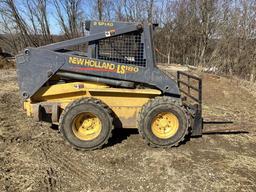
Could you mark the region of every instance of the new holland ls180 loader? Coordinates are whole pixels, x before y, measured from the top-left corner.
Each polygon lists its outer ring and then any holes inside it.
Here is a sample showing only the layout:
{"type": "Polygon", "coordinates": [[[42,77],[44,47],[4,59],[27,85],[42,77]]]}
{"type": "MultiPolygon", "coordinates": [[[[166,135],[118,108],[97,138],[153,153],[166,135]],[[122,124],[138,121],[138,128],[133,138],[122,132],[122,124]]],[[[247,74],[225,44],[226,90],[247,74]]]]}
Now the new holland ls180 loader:
{"type": "Polygon", "coordinates": [[[201,79],[186,73],[178,72],[176,81],[157,68],[155,62],[152,35],[155,25],[144,23],[132,23],[87,21],[84,28],[89,31],[89,35],[40,47],[36,48],[28,48],[16,56],[17,70],[20,93],[24,100],[24,107],[28,115],[39,121],[45,121],[59,125],[59,129],[63,136],[74,148],[86,150],[99,148],[108,142],[113,128],[138,128],[140,134],[151,147],[167,147],[176,146],[183,141],[186,135],[201,136],[203,123],[201,106],[202,100],[201,79]],[[78,51],[79,46],[86,47],[87,51],[78,51]],[[197,87],[191,84],[196,81],[197,87]]]}

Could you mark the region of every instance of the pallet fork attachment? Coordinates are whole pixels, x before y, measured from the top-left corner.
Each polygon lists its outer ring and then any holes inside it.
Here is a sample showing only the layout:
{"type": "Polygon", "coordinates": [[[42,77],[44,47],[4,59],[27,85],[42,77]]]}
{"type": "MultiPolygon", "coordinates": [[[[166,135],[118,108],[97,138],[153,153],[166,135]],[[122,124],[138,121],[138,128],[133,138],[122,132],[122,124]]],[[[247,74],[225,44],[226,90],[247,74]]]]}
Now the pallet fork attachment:
{"type": "Polygon", "coordinates": [[[192,136],[201,136],[202,134],[203,125],[202,110],[202,79],[194,75],[180,71],[178,71],[177,74],[177,83],[180,91],[183,95],[183,101],[184,105],[188,107],[192,117],[191,123],[192,131],[192,136]],[[193,102],[189,102],[189,101],[189,100],[193,102]]]}

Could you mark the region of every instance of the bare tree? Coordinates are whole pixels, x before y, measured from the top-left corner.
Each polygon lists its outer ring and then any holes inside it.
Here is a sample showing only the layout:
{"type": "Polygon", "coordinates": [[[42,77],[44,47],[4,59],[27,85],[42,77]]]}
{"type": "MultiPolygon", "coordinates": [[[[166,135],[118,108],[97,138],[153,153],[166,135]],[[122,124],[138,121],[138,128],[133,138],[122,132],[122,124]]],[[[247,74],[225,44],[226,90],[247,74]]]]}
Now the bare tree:
{"type": "Polygon", "coordinates": [[[47,10],[47,6],[46,6],[48,1],[46,0],[26,0],[26,7],[28,11],[27,13],[32,25],[34,34],[35,36],[36,34],[37,38],[42,39],[42,42],[39,42],[40,45],[49,43],[53,42],[52,36],[50,31],[50,27],[48,19],[47,10]],[[42,38],[39,37],[42,36],[42,38]]]}
{"type": "Polygon", "coordinates": [[[56,11],[56,13],[58,20],[60,26],[62,30],[68,39],[73,38],[79,36],[79,29],[81,21],[82,15],[82,13],[80,9],[79,9],[81,6],[81,0],[65,0],[61,1],[57,0],[53,0],[56,11]]]}
{"type": "Polygon", "coordinates": [[[38,46],[37,42],[31,37],[30,33],[30,29],[29,27],[22,16],[20,14],[13,0],[2,0],[1,3],[1,11],[4,15],[5,13],[6,18],[10,18],[16,25],[17,28],[19,28],[19,31],[23,39],[23,43],[26,47],[27,46],[31,45],[38,46]]]}
{"type": "Polygon", "coordinates": [[[148,0],[146,1],[147,11],[147,21],[150,23],[154,22],[153,21],[153,12],[154,4],[154,0],[148,0]]]}
{"type": "Polygon", "coordinates": [[[98,15],[98,19],[101,20],[103,19],[103,0],[97,0],[97,7],[98,15]]]}
{"type": "Polygon", "coordinates": [[[14,28],[14,27],[12,24],[11,26],[9,21],[10,21],[5,15],[1,15],[0,23],[1,27],[0,34],[3,34],[0,37],[0,41],[1,45],[2,45],[9,48],[14,53],[18,53],[21,47],[22,49],[21,43],[19,43],[16,33],[18,31],[13,30],[14,28]]]}

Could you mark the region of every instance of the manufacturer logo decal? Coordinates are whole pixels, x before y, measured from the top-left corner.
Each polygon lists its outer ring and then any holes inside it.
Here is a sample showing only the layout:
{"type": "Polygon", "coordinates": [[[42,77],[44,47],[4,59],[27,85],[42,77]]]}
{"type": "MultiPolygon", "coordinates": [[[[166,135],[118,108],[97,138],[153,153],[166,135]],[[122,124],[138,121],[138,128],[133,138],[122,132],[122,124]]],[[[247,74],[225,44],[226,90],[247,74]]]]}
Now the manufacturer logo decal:
{"type": "Polygon", "coordinates": [[[83,66],[77,69],[81,70],[86,71],[91,71],[108,72],[112,72],[120,74],[135,73],[139,72],[139,68],[135,66],[130,66],[117,64],[109,63],[111,62],[100,61],[89,59],[74,57],[69,57],[69,63],[74,65],[78,65],[83,66]]]}

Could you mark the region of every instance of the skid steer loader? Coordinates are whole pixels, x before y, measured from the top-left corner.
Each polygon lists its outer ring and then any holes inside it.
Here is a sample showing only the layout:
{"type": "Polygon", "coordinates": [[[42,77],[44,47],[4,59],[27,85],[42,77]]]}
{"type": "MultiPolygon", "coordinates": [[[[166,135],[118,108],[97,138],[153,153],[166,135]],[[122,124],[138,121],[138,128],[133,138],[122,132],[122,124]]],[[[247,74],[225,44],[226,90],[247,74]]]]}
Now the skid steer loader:
{"type": "Polygon", "coordinates": [[[200,78],[183,72],[178,72],[176,80],[157,68],[155,63],[152,34],[156,25],[147,23],[102,22],[98,21],[86,21],[84,27],[88,31],[89,35],[36,48],[28,48],[16,56],[16,60],[18,80],[21,95],[27,115],[32,117],[36,120],[50,122],[58,125],[59,129],[65,140],[76,149],[89,150],[100,148],[107,143],[114,128],[138,128],[140,134],[149,145],[155,147],[170,147],[179,145],[187,136],[201,136],[203,124],[202,113],[202,82],[200,78]]]}

